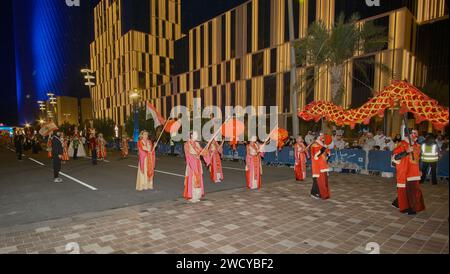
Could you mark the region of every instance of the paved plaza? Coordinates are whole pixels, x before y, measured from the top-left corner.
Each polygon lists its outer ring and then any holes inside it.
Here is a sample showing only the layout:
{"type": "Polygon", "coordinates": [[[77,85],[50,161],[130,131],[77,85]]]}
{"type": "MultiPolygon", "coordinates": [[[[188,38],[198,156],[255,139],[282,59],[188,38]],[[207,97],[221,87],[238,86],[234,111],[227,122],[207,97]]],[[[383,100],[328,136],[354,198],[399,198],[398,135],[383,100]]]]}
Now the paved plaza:
{"type": "Polygon", "coordinates": [[[326,201],[316,200],[309,197],[311,178],[302,183],[286,180],[264,185],[262,191],[249,191],[243,187],[209,193],[201,203],[191,204],[181,199],[162,201],[122,208],[82,214],[66,218],[4,228],[0,229],[0,253],[67,253],[66,245],[73,242],[80,247],[80,253],[108,254],[137,253],[199,254],[212,253],[227,254],[302,253],[370,253],[366,249],[367,243],[379,244],[380,253],[449,253],[448,184],[441,184],[437,186],[423,185],[423,189],[427,210],[415,216],[403,215],[389,205],[395,194],[394,180],[379,177],[348,174],[332,174],[330,181],[333,199],[326,201]]]}

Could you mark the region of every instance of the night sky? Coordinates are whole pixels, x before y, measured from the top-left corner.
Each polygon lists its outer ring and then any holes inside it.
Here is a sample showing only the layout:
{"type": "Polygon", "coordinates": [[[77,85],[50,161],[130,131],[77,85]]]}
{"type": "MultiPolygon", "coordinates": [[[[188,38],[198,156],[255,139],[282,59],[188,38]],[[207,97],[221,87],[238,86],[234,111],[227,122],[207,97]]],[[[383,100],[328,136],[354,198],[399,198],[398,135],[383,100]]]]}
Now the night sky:
{"type": "MultiPolygon", "coordinates": [[[[83,79],[79,72],[80,68],[89,64],[89,45],[93,39],[93,21],[92,10],[98,0],[91,1],[81,0],[81,7],[75,7],[69,8],[64,5],[65,0],[3,0],[0,12],[0,54],[1,66],[0,70],[1,92],[2,97],[0,101],[0,123],[11,125],[20,125],[25,122],[24,117],[29,117],[37,108],[37,100],[45,99],[45,92],[50,90],[62,95],[85,97],[89,96],[87,90],[82,83],[83,79]],[[18,101],[22,104],[23,109],[17,110],[18,101]],[[57,71],[51,69],[55,67],[62,68],[57,71]],[[46,61],[39,57],[46,55],[46,61]],[[41,18],[51,18],[48,20],[41,20],[41,18]],[[18,116],[18,110],[22,114],[18,116]]],[[[249,0],[182,0],[182,24],[183,32],[240,4],[249,0]]]]}

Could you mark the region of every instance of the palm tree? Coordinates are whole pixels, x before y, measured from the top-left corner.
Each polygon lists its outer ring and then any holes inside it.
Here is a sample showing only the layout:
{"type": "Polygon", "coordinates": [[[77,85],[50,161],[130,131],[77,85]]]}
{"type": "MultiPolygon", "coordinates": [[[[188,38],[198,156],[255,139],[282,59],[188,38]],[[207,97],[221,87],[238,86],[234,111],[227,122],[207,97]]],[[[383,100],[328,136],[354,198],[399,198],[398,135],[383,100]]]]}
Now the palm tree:
{"type": "MultiPolygon", "coordinates": [[[[377,26],[371,21],[358,25],[359,15],[353,14],[347,22],[345,22],[345,17],[342,13],[332,28],[328,28],[324,22],[320,21],[314,22],[309,28],[307,37],[296,42],[296,56],[299,64],[306,66],[312,66],[316,69],[315,80],[320,77],[318,68],[322,66],[327,66],[330,70],[332,88],[332,99],[335,104],[342,105],[344,90],[344,67],[347,62],[354,57],[356,52],[362,52],[365,54],[381,50],[386,46],[388,40],[384,27],[377,26]]],[[[364,68],[367,63],[372,63],[384,72],[390,71],[388,67],[380,63],[375,62],[368,58],[364,58],[359,62],[354,62],[355,69],[358,69],[365,78],[369,79],[364,68]]],[[[305,91],[306,79],[301,79],[297,85],[298,92],[312,92],[311,90],[305,91]]]]}

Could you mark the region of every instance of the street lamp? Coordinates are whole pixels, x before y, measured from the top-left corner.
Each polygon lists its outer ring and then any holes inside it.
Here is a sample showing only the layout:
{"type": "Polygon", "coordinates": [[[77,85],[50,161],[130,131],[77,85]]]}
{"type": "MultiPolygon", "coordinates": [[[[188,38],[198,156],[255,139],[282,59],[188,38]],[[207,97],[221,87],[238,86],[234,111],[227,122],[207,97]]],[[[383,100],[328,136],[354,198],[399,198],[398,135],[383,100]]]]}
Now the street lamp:
{"type": "Polygon", "coordinates": [[[95,85],[95,76],[93,75],[94,73],[91,69],[85,68],[86,69],[81,69],[81,72],[84,76],[85,81],[84,85],[88,87],[89,89],[91,101],[92,100],[94,99],[92,89],[95,85]]]}
{"type": "Polygon", "coordinates": [[[50,104],[52,108],[51,115],[48,116],[55,119],[55,123],[58,124],[57,117],[57,106],[56,108],[57,102],[57,98],[56,98],[54,93],[49,92],[47,95],[49,98],[49,104],[50,104]]]}
{"type": "Polygon", "coordinates": [[[138,104],[140,97],[140,92],[138,89],[134,89],[134,90],[130,92],[130,98],[133,104],[134,120],[134,128],[133,139],[136,144],[138,142],[139,134],[139,115],[138,104]]]}
{"type": "Polygon", "coordinates": [[[45,113],[46,109],[45,102],[43,101],[37,101],[39,107],[40,113],[41,111],[40,117],[41,115],[40,119],[44,118],[45,117],[45,113]]]}

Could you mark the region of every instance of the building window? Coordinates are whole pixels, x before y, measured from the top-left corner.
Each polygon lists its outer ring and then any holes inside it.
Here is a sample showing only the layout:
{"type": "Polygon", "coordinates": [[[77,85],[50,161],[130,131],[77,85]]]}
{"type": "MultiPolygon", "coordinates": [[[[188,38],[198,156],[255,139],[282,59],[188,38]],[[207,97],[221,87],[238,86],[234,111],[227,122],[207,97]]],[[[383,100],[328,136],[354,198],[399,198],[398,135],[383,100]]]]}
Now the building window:
{"type": "Polygon", "coordinates": [[[277,68],[277,48],[274,48],[270,50],[270,73],[275,73],[277,68]]]}
{"type": "Polygon", "coordinates": [[[287,72],[283,74],[283,107],[282,112],[287,113],[289,113],[291,108],[290,105],[291,105],[290,86],[290,74],[291,73],[287,72]]]}
{"type": "Polygon", "coordinates": [[[216,83],[217,85],[221,83],[221,65],[217,65],[217,83],[216,83]]]}
{"type": "Polygon", "coordinates": [[[235,75],[236,81],[241,80],[241,60],[239,59],[237,59],[235,60],[236,64],[235,71],[235,75]]]}
{"type": "Polygon", "coordinates": [[[268,76],[264,77],[264,106],[268,107],[277,105],[276,98],[276,77],[274,76],[268,76]]]}
{"type": "Polygon", "coordinates": [[[200,87],[200,71],[198,70],[194,72],[194,89],[199,89],[200,87]]]}
{"type": "Polygon", "coordinates": [[[192,32],[193,40],[192,38],[193,42],[192,48],[193,50],[193,61],[192,59],[193,65],[193,69],[197,69],[197,42],[196,35],[197,31],[194,29],[192,32]]]}
{"type": "Polygon", "coordinates": [[[236,54],[236,22],[235,10],[232,10],[231,13],[231,32],[230,30],[231,39],[230,44],[231,42],[231,58],[235,58],[236,54]]]}
{"type": "Polygon", "coordinates": [[[230,80],[231,76],[231,68],[230,61],[229,61],[225,63],[226,71],[226,83],[230,82],[231,78],[230,80]]]}
{"type": "Polygon", "coordinates": [[[306,81],[305,88],[306,96],[305,100],[306,104],[308,104],[314,101],[314,77],[315,71],[313,67],[306,69],[306,81]]]}
{"type": "Polygon", "coordinates": [[[221,18],[221,43],[222,59],[220,60],[225,60],[226,58],[226,17],[224,14],[221,18]]]}
{"type": "Polygon", "coordinates": [[[252,82],[251,80],[247,80],[246,83],[246,102],[247,106],[252,105],[252,82]]]}
{"type": "Polygon", "coordinates": [[[252,30],[253,32],[252,23],[252,2],[249,2],[247,5],[247,34],[246,32],[247,40],[247,53],[251,53],[252,51],[252,30]]]}
{"type": "Polygon", "coordinates": [[[365,57],[356,59],[355,58],[354,62],[359,64],[353,66],[353,73],[354,77],[352,83],[352,102],[351,107],[356,108],[361,106],[368,101],[370,97],[372,97],[372,88],[368,88],[374,86],[374,79],[375,73],[374,56],[365,57]],[[362,73],[360,69],[355,69],[362,67],[365,72],[366,73],[362,73]],[[364,62],[364,59],[369,59],[370,62],[364,62]]]}
{"type": "Polygon", "coordinates": [[[218,105],[217,98],[217,89],[218,88],[214,87],[212,89],[212,104],[216,106],[218,105]]]}
{"type": "Polygon", "coordinates": [[[164,57],[160,57],[160,73],[163,74],[167,74],[166,65],[166,59],[164,57]]]}
{"type": "Polygon", "coordinates": [[[201,67],[205,65],[205,49],[204,45],[205,41],[204,36],[205,36],[204,31],[204,26],[203,24],[200,28],[200,61],[201,67]]]}
{"type": "Polygon", "coordinates": [[[139,89],[145,89],[146,87],[146,74],[144,72],[140,72],[138,73],[139,85],[139,89]]]}
{"type": "Polygon", "coordinates": [[[209,67],[208,70],[208,85],[211,86],[213,85],[212,82],[213,75],[212,68],[213,67],[209,67]]]}
{"type": "Polygon", "coordinates": [[[252,76],[254,77],[263,75],[263,52],[258,52],[260,53],[253,54],[252,57],[252,76]]]}
{"type": "Polygon", "coordinates": [[[235,103],[236,97],[235,83],[232,83],[230,86],[230,106],[235,106],[236,102],[235,103]]]}
{"type": "Polygon", "coordinates": [[[270,7],[271,1],[258,1],[258,49],[261,49],[269,47],[270,43],[270,7]]]}
{"type": "Polygon", "coordinates": [[[312,25],[311,24],[315,22],[316,16],[316,4],[317,6],[316,0],[309,0],[308,3],[308,27],[312,25]]]}
{"type": "Polygon", "coordinates": [[[212,40],[212,30],[213,26],[212,25],[212,21],[208,22],[208,60],[209,64],[212,64],[212,53],[213,49],[212,40]]]}

